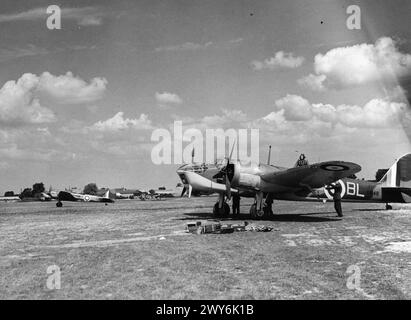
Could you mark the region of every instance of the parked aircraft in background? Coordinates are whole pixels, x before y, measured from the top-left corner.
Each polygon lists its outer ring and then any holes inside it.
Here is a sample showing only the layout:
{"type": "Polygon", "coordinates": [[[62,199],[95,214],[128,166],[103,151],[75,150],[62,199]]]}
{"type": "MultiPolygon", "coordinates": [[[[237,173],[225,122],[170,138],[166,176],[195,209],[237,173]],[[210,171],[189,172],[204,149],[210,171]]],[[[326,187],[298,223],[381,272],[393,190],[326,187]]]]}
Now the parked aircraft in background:
{"type": "Polygon", "coordinates": [[[9,196],[5,197],[1,196],[0,199],[1,202],[17,202],[21,201],[20,197],[16,196],[9,196]]]}
{"type": "Polygon", "coordinates": [[[110,192],[108,189],[104,195],[105,196],[100,196],[74,193],[66,191],[60,191],[58,195],[58,201],[56,204],[57,207],[62,207],[63,205],[62,201],[66,201],[75,202],[79,201],[82,202],[97,202],[108,203],[112,203],[115,201],[114,200],[110,198],[110,192]]]}
{"type": "Polygon", "coordinates": [[[111,192],[115,195],[116,199],[133,199],[140,196],[142,193],[143,195],[143,191],[136,189],[116,188],[118,189],[112,189],[111,192]]]}

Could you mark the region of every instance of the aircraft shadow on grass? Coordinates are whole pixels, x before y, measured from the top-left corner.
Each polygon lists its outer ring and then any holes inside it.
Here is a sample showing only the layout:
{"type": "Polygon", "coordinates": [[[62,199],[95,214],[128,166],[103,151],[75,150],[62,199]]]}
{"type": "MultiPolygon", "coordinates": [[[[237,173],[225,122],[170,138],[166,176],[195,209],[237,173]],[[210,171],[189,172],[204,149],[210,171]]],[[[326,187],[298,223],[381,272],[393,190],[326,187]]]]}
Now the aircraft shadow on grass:
{"type": "MultiPolygon", "coordinates": [[[[336,217],[318,217],[312,215],[325,214],[335,214],[335,212],[322,212],[320,213],[314,213],[292,214],[276,214],[270,218],[257,221],[268,221],[291,222],[326,222],[339,221],[340,219],[336,217]]],[[[209,213],[197,212],[187,213],[183,214],[187,217],[177,219],[180,220],[192,220],[197,219],[204,220],[208,220],[231,221],[236,221],[240,220],[249,221],[251,220],[249,214],[241,214],[237,216],[230,216],[225,218],[221,217],[217,217],[213,214],[209,213]]]]}

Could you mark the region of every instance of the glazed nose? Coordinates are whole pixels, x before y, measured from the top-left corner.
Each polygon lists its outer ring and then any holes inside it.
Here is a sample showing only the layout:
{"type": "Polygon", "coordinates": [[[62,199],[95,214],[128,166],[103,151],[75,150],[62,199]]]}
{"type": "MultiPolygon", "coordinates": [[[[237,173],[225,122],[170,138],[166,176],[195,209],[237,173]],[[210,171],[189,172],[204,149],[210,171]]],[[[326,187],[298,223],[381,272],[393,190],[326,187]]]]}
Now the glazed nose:
{"type": "Polygon", "coordinates": [[[177,173],[180,175],[181,174],[183,174],[188,171],[193,171],[193,167],[191,165],[185,164],[187,165],[184,165],[180,167],[177,169],[177,173]]]}

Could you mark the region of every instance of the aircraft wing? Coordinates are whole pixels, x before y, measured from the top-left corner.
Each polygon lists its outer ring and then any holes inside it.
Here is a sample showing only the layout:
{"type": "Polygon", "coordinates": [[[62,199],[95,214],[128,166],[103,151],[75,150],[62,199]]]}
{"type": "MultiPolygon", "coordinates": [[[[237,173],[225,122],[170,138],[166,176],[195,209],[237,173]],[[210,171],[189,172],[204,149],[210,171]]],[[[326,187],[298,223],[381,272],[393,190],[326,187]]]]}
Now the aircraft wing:
{"type": "Polygon", "coordinates": [[[270,183],[297,189],[303,187],[310,189],[311,188],[319,188],[338,180],[354,174],[361,170],[361,166],[355,163],[340,161],[328,161],[305,166],[296,167],[273,173],[269,173],[261,176],[262,179],[270,183]]]}

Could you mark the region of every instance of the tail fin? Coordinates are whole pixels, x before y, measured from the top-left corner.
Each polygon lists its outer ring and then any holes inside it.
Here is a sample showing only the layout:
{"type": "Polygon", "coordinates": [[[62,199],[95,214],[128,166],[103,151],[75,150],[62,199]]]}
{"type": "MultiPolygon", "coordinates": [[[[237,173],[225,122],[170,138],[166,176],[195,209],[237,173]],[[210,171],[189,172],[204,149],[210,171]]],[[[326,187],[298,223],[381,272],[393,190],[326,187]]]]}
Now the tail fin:
{"type": "Polygon", "coordinates": [[[383,187],[398,187],[411,188],[411,153],[405,155],[398,159],[382,178],[379,182],[383,187]]]}
{"type": "Polygon", "coordinates": [[[103,198],[108,199],[110,198],[110,190],[107,190],[103,197],[103,198]]]}

